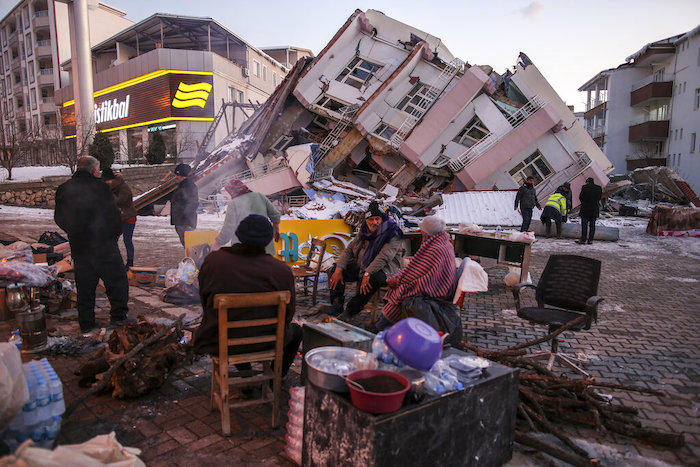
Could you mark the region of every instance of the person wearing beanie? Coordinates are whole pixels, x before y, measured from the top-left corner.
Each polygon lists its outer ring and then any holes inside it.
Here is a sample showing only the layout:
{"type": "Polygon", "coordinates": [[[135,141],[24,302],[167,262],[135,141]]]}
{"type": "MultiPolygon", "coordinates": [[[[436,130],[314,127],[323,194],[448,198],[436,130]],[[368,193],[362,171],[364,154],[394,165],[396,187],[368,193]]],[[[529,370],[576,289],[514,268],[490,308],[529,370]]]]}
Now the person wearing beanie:
{"type": "Polygon", "coordinates": [[[593,178],[589,177],[581,189],[579,197],[580,202],[581,232],[581,236],[577,243],[582,244],[592,244],[596,228],[596,220],[599,215],[599,208],[602,195],[602,187],[596,184],[593,178]]]}
{"type": "Polygon", "coordinates": [[[191,172],[191,167],[187,164],[182,163],[177,165],[174,171],[174,177],[179,186],[173,192],[170,197],[171,207],[171,225],[174,225],[182,245],[185,246],[184,232],[196,230],[197,220],[197,209],[199,205],[198,191],[196,185],[189,176],[191,172]]]}
{"type": "MultiPolygon", "coordinates": [[[[282,375],[287,373],[298,351],[302,338],[302,331],[300,326],[292,322],[295,311],[295,280],[289,266],[265,252],[265,248],[273,237],[273,227],[266,216],[252,214],[244,218],[236,228],[237,243],[230,247],[224,247],[207,255],[200,269],[198,276],[203,313],[201,325],[194,331],[194,349],[196,353],[218,355],[218,309],[214,307],[214,298],[216,294],[268,292],[289,290],[291,294],[290,301],[286,308],[282,375]]],[[[235,311],[240,320],[267,318],[276,315],[276,307],[252,307],[235,311]]],[[[255,333],[248,330],[231,330],[228,335],[232,338],[255,337],[255,333]]],[[[245,351],[252,352],[268,350],[271,344],[255,344],[245,351]]],[[[249,364],[237,365],[239,370],[249,369],[249,364]]]]}
{"type": "Polygon", "coordinates": [[[102,170],[102,178],[109,187],[114,197],[120,212],[122,223],[122,235],[127,257],[125,266],[127,270],[134,265],[134,256],[133,233],[135,228],[137,212],[133,202],[133,196],[131,188],[125,181],[121,173],[114,173],[111,168],[106,168],[102,170]]]}
{"type": "Polygon", "coordinates": [[[251,214],[261,215],[269,219],[273,228],[273,238],[266,246],[267,253],[274,256],[275,252],[274,241],[280,241],[279,223],[281,216],[279,212],[265,195],[251,191],[241,180],[233,179],[223,188],[232,199],[228,204],[223,224],[212,247],[212,251],[218,250],[222,245],[238,243],[237,229],[241,221],[251,214]]]}
{"type": "Polygon", "coordinates": [[[372,201],[365,215],[365,220],[362,224],[358,233],[343,251],[337,262],[329,272],[329,282],[331,305],[321,305],[318,311],[331,315],[337,315],[340,320],[349,320],[361,311],[376,291],[386,284],[387,277],[393,275],[402,267],[403,241],[403,233],[398,225],[381,209],[376,201],[372,201]],[[358,293],[350,299],[344,311],[345,282],[359,282],[358,293]]]}
{"type": "Polygon", "coordinates": [[[422,236],[422,243],[406,268],[387,279],[387,285],[392,289],[384,296],[387,301],[382,311],[382,315],[377,321],[376,326],[377,330],[383,330],[406,316],[402,314],[402,304],[404,299],[420,295],[436,299],[452,300],[457,284],[457,273],[454,250],[444,220],[434,216],[424,217],[420,224],[420,229],[422,236]]]}

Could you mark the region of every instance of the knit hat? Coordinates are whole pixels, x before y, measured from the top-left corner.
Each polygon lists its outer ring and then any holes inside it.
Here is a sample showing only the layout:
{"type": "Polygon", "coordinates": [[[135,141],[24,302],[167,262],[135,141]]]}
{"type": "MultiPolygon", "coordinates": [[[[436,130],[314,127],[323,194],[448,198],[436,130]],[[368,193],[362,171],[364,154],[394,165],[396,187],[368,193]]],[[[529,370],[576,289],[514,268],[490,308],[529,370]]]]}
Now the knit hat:
{"type": "Polygon", "coordinates": [[[273,237],[273,228],[267,217],[255,214],[251,214],[241,221],[235,233],[241,243],[256,246],[264,247],[269,244],[273,237]]]}
{"type": "Polygon", "coordinates": [[[101,178],[106,181],[111,180],[115,178],[115,175],[111,168],[106,168],[102,170],[101,174],[101,178]]]}
{"type": "Polygon", "coordinates": [[[177,165],[174,171],[174,174],[178,176],[183,176],[185,177],[189,175],[191,171],[191,167],[187,164],[183,163],[177,165]]]}
{"type": "Polygon", "coordinates": [[[384,211],[380,208],[377,201],[372,201],[369,206],[368,210],[365,214],[365,218],[367,218],[377,216],[382,217],[382,219],[384,219],[386,215],[384,211]]]}
{"type": "Polygon", "coordinates": [[[594,183],[594,181],[593,177],[590,177],[586,179],[586,183],[590,184],[594,183]]]}

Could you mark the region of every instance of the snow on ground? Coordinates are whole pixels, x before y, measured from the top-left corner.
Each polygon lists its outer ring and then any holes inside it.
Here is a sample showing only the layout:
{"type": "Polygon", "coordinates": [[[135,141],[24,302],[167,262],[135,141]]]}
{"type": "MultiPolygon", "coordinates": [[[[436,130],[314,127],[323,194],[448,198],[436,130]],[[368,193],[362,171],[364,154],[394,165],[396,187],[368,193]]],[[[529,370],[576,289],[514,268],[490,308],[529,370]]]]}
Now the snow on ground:
{"type": "MultiPolygon", "coordinates": [[[[12,171],[12,180],[8,180],[8,172],[4,167],[0,167],[0,182],[16,182],[39,181],[45,176],[50,176],[71,175],[70,168],[65,166],[34,166],[30,167],[15,167],[12,171]]],[[[134,167],[139,165],[113,164],[111,168],[118,169],[126,167],[134,167]]]]}

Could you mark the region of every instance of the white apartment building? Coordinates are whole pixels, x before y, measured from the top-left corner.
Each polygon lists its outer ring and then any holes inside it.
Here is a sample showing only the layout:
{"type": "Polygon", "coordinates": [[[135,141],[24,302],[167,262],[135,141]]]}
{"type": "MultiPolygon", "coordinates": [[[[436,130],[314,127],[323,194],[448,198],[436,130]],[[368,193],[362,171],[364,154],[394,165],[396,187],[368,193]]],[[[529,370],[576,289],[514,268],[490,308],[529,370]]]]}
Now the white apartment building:
{"type": "MultiPolygon", "coordinates": [[[[92,47],[96,129],[108,135],[119,161],[140,160],[147,150],[150,132],[161,131],[169,155],[185,161],[193,160],[199,148],[211,149],[252,114],[254,107],[265,102],[286,75],[288,69],[211,18],[194,17],[156,13],[92,47]]],[[[69,78],[56,93],[56,102],[61,105],[61,116],[66,138],[75,137],[74,90],[69,78]]],[[[63,69],[71,72],[71,62],[63,62],[63,69]]]]}
{"type": "MultiPolygon", "coordinates": [[[[69,23],[69,6],[65,3],[48,0],[22,0],[0,22],[0,108],[0,124],[8,140],[29,142],[49,138],[57,138],[59,132],[57,116],[58,108],[54,102],[55,90],[66,85],[67,73],[60,71],[59,63],[71,58],[69,23]]],[[[98,3],[96,8],[88,9],[91,44],[95,44],[133,23],[125,17],[126,13],[102,3],[98,3]]],[[[41,145],[28,145],[26,163],[39,162],[41,145]]]]}
{"type": "Polygon", "coordinates": [[[623,173],[641,167],[652,165],[666,165],[674,168],[691,186],[696,192],[700,190],[700,143],[697,138],[700,133],[700,25],[689,32],[647,44],[638,51],[626,58],[626,62],[616,68],[602,71],[581,86],[578,90],[587,93],[585,119],[586,128],[599,146],[614,165],[616,173],[623,173]]]}

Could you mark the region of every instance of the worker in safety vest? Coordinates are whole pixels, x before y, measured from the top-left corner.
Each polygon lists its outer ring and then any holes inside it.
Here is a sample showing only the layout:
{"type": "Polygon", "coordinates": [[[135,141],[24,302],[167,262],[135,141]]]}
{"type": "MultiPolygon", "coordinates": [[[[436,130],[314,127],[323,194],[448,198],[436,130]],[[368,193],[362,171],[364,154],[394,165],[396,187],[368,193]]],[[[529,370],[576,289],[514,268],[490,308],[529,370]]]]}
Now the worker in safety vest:
{"type": "Polygon", "coordinates": [[[564,187],[559,187],[556,192],[549,197],[541,216],[541,220],[546,228],[546,236],[551,237],[551,221],[553,220],[556,224],[556,228],[557,238],[561,238],[561,230],[562,220],[567,214],[567,202],[564,187]]]}

